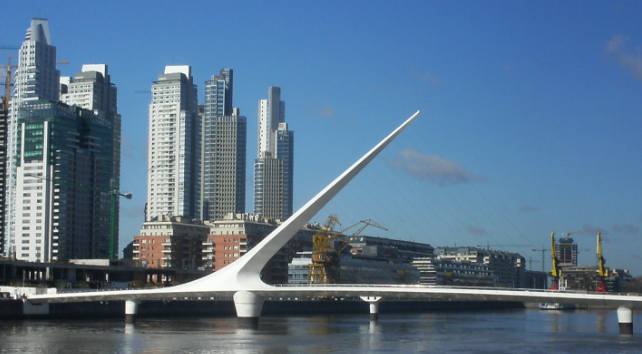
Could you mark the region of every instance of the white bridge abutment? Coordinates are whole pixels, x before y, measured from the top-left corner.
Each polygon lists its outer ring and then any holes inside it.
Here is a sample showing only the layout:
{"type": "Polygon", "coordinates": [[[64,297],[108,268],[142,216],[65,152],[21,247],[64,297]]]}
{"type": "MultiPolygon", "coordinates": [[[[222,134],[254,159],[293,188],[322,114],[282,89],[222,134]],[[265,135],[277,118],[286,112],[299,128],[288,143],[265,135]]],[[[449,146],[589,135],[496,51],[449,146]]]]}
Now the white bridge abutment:
{"type": "Polygon", "coordinates": [[[138,309],[139,301],[135,300],[126,300],[125,303],[125,319],[126,323],[133,323],[135,320],[136,316],[138,313],[138,309]]]}
{"type": "Polygon", "coordinates": [[[633,323],[632,319],[633,317],[632,308],[624,306],[620,306],[617,310],[617,314],[619,329],[619,333],[622,335],[633,335],[633,323]]]}
{"type": "Polygon", "coordinates": [[[248,291],[238,291],[233,295],[233,299],[239,324],[255,326],[258,322],[262,311],[264,301],[263,297],[255,293],[248,291]]]}
{"type": "Polygon", "coordinates": [[[369,305],[369,315],[371,321],[377,321],[379,316],[379,305],[381,301],[383,298],[379,296],[360,296],[360,299],[368,303],[369,305]]]}

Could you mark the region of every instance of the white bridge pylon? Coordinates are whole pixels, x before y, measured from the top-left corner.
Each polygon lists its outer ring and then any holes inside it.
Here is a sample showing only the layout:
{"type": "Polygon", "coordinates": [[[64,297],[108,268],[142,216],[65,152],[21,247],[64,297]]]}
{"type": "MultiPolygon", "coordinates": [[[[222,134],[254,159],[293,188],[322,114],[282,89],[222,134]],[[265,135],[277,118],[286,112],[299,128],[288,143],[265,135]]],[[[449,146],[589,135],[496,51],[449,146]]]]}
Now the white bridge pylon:
{"type": "Polygon", "coordinates": [[[318,212],[355,176],[395,138],[411,123],[420,115],[419,109],[359,159],[329,184],[266,237],[244,255],[229,265],[216,272],[188,283],[165,289],[171,292],[178,291],[192,291],[196,292],[213,291],[249,291],[264,290],[274,288],[260,280],[260,273],[269,260],[318,212]]]}

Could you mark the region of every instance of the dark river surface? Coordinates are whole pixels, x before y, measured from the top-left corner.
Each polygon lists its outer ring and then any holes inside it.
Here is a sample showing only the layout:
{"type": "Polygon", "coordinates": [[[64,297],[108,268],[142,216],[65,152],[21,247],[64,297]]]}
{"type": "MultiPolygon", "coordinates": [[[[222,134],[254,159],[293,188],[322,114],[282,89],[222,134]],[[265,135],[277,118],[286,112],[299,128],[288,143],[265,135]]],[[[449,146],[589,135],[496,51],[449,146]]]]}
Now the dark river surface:
{"type": "Polygon", "coordinates": [[[634,336],[619,336],[615,311],[601,311],[547,312],[534,309],[521,309],[508,311],[464,312],[442,312],[405,314],[382,314],[378,322],[370,322],[367,314],[359,315],[266,316],[261,318],[257,328],[249,328],[238,325],[236,318],[206,317],[140,318],[133,325],[117,319],[95,320],[33,320],[13,321],[5,320],[0,322],[0,353],[409,353],[416,352],[451,353],[642,353],[642,312],[634,313],[634,336]]]}

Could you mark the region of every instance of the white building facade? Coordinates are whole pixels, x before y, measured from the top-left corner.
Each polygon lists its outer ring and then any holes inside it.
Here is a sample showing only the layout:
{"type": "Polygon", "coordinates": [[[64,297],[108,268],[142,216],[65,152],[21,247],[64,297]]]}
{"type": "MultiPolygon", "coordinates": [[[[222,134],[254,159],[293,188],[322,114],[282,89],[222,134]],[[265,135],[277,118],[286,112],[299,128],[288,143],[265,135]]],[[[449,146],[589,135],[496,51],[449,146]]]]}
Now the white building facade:
{"type": "Polygon", "coordinates": [[[5,210],[5,222],[4,255],[8,257],[16,256],[16,246],[15,242],[17,213],[16,208],[17,201],[16,197],[17,169],[16,165],[17,157],[17,122],[19,114],[23,105],[40,99],[53,101],[57,101],[59,97],[59,72],[56,68],[56,48],[52,45],[50,32],[47,19],[34,18],[26,32],[24,40],[19,50],[18,66],[15,74],[14,89],[11,101],[8,124],[7,145],[6,202],[4,206],[5,210]]]}
{"type": "Polygon", "coordinates": [[[15,259],[37,262],[47,262],[80,258],[108,258],[110,254],[110,233],[113,169],[113,130],[111,122],[91,111],[46,100],[39,100],[22,105],[17,122],[18,138],[17,151],[15,221],[15,259]]]}
{"type": "Polygon", "coordinates": [[[293,184],[293,152],[294,135],[285,121],[285,104],[281,99],[281,91],[279,87],[271,86],[268,90],[268,98],[260,100],[258,106],[258,127],[257,158],[254,164],[254,199],[255,205],[254,212],[272,219],[284,220],[292,214],[293,184]]]}
{"type": "Polygon", "coordinates": [[[148,153],[148,184],[146,221],[151,221],[163,216],[198,217],[201,209],[200,194],[201,127],[197,104],[197,93],[191,73],[191,67],[187,65],[165,66],[164,74],[152,84],[152,99],[149,106],[148,153]]]}

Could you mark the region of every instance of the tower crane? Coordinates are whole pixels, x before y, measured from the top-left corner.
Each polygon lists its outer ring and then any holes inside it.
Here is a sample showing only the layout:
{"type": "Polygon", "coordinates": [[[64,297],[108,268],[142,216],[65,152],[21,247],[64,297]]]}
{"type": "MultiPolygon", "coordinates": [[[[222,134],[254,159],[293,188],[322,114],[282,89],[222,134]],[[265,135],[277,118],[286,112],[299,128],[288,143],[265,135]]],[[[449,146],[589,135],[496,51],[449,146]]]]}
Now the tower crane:
{"type": "Polygon", "coordinates": [[[551,271],[552,283],[550,289],[553,290],[559,290],[559,281],[561,277],[561,272],[558,265],[558,261],[556,253],[556,248],[555,235],[553,231],[550,236],[551,242],[551,257],[552,261],[551,266],[551,271]]]}
{"type": "Polygon", "coordinates": [[[3,100],[3,104],[7,107],[8,107],[8,103],[11,97],[12,75],[12,70],[16,66],[11,64],[11,57],[8,57],[8,63],[5,65],[1,65],[0,64],[0,68],[4,66],[5,72],[5,78],[4,82],[0,83],[0,85],[6,86],[5,87],[5,92],[3,100]]]}
{"type": "Polygon", "coordinates": [[[352,236],[359,236],[366,228],[370,226],[381,229],[385,231],[389,231],[387,228],[379,223],[372,219],[368,218],[369,219],[361,220],[354,224],[349,226],[341,231],[342,234],[345,234],[348,230],[352,229],[358,225],[362,224],[361,225],[357,230],[356,232],[351,235],[352,236]]]}
{"type": "Polygon", "coordinates": [[[340,231],[334,231],[335,226],[341,225],[339,218],[333,214],[328,216],[325,224],[321,228],[321,230],[313,235],[312,262],[310,268],[310,283],[315,284],[326,284],[337,283],[339,280],[339,266],[340,258],[344,251],[349,245],[346,239],[345,233],[349,230],[361,225],[351,236],[359,236],[366,228],[370,226],[382,229],[388,231],[386,227],[371,219],[362,220],[340,231]]]}
{"type": "Polygon", "coordinates": [[[340,233],[334,231],[334,227],[341,224],[337,216],[333,214],[327,217],[326,222],[312,237],[312,251],[309,278],[310,283],[315,284],[325,284],[334,283],[338,281],[339,272],[338,271],[339,253],[336,248],[334,243],[337,238],[341,237],[340,233]]]}
{"type": "MultiPolygon", "coordinates": [[[[12,71],[16,66],[11,64],[11,54],[7,58],[7,64],[0,64],[0,70],[5,71],[5,81],[0,84],[1,85],[5,86],[5,92],[3,102],[8,110],[8,104],[11,97],[12,75],[12,71]],[[1,68],[4,67],[4,69],[1,68]]],[[[18,47],[9,45],[0,45],[0,50],[14,51],[19,49],[18,47]]]]}
{"type": "Polygon", "coordinates": [[[602,237],[602,233],[598,231],[596,239],[596,251],[598,266],[597,264],[598,283],[596,287],[596,291],[602,293],[607,291],[606,282],[605,280],[608,275],[608,271],[606,267],[605,260],[603,256],[602,237]]]}

